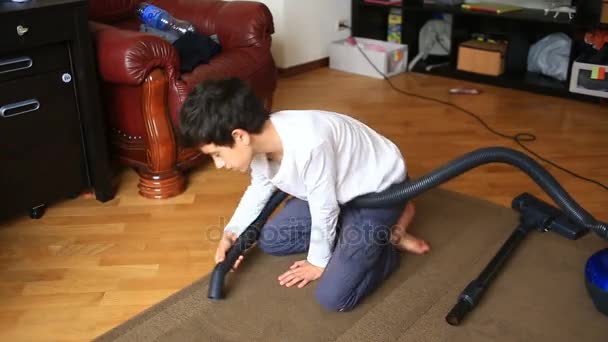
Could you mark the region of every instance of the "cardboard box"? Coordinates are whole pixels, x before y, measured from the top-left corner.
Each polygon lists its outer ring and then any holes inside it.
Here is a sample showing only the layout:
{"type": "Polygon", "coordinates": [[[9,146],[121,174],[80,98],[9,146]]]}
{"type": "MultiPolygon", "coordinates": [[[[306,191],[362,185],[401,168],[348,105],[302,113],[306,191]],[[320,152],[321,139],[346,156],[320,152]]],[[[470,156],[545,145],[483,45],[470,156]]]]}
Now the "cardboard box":
{"type": "Polygon", "coordinates": [[[357,44],[377,69],[378,71],[372,66],[350,38],[332,42],[329,48],[329,67],[333,69],[363,75],[381,79],[384,77],[379,72],[389,77],[396,75],[405,71],[407,67],[408,53],[407,45],[358,37],[355,37],[357,44]]]}
{"type": "Polygon", "coordinates": [[[470,40],[459,44],[457,69],[470,72],[487,75],[498,76],[504,73],[505,59],[507,44],[503,42],[495,42],[495,43],[484,41],[470,40]]]}
{"type": "Polygon", "coordinates": [[[608,1],[604,0],[602,4],[601,16],[600,21],[602,23],[608,24],[608,1]]]}

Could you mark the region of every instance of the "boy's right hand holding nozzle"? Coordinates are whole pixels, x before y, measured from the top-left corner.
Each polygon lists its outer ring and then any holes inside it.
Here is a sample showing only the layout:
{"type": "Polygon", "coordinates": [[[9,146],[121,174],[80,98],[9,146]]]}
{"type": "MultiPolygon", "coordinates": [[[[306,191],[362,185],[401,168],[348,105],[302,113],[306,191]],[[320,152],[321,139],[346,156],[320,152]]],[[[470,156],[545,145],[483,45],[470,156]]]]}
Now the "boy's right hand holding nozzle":
{"type": "MultiPolygon", "coordinates": [[[[216,251],[215,258],[216,264],[222,262],[225,258],[227,252],[230,248],[235,242],[238,237],[237,235],[229,231],[225,231],[219,243],[216,251]]],[[[232,273],[237,268],[243,259],[243,255],[241,255],[236,261],[231,270],[232,273]]]]}

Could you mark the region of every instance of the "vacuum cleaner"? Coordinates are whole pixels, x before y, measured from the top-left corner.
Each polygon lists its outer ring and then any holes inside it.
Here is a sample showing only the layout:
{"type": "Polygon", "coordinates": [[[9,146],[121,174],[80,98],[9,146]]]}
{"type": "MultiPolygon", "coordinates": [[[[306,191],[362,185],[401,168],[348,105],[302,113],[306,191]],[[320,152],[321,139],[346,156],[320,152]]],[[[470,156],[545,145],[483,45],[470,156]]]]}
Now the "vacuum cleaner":
{"type": "Polygon", "coordinates": [[[589,293],[597,310],[608,316],[608,247],[596,253],[589,258],[586,264],[585,271],[586,286],[589,293]]]}
{"type": "MultiPolygon", "coordinates": [[[[555,232],[569,239],[578,239],[591,230],[604,239],[608,239],[608,224],[597,220],[582,208],[577,203],[562,187],[551,174],[533,159],[519,151],[504,147],[488,147],[472,151],[436,169],[416,180],[394,185],[382,192],[363,195],[352,200],[349,205],[369,208],[391,206],[411,199],[476,167],[491,163],[500,163],[509,164],[522,170],[544,190],[561,209],[556,208],[527,193],[522,194],[513,200],[512,207],[520,213],[520,223],[496,255],[476,279],[471,282],[459,296],[456,304],[446,317],[446,321],[452,325],[458,325],[469,312],[476,306],[483,294],[511,254],[527,234],[534,229],[555,232]]],[[[261,228],[275,209],[288,195],[280,191],[276,191],[256,219],[239,237],[228,251],[224,261],[217,264],[211,275],[207,296],[211,299],[223,299],[224,278],[239,257],[256,242],[259,237],[261,228]]],[[[588,271],[588,287],[595,304],[601,312],[607,313],[608,279],[606,268],[608,256],[604,253],[589,259],[588,271]]]]}

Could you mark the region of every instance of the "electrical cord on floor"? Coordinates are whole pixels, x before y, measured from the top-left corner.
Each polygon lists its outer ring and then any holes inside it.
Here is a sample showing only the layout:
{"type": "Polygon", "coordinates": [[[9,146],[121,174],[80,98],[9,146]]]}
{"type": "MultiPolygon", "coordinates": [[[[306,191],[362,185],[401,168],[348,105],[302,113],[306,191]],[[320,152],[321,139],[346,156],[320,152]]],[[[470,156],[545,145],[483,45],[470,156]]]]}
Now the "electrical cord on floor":
{"type": "MultiPolygon", "coordinates": [[[[395,86],[387,76],[378,69],[356,42],[355,45],[367,61],[389,84],[393,89],[405,95],[418,98],[452,107],[462,112],[471,116],[475,119],[489,131],[498,136],[513,141],[526,151],[542,161],[573,176],[585,181],[596,184],[606,190],[608,190],[608,186],[598,181],[580,175],[541,156],[523,144],[523,142],[531,142],[537,140],[536,136],[530,133],[518,133],[514,135],[505,134],[497,131],[491,127],[476,114],[460,106],[450,102],[435,98],[410,92],[406,91],[395,86]]],[[[350,27],[343,25],[346,28],[350,31],[350,27]]]]}

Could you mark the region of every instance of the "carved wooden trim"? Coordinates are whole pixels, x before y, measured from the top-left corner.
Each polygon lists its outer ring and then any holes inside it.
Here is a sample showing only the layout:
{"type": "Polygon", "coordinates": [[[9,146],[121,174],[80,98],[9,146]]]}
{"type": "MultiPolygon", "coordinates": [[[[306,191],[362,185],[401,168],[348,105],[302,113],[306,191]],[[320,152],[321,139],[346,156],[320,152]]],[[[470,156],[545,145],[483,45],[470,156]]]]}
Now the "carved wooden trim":
{"type": "Polygon", "coordinates": [[[146,133],[145,139],[147,143],[146,157],[147,161],[147,170],[143,169],[138,170],[140,177],[139,189],[142,196],[150,198],[166,198],[174,196],[184,191],[185,187],[184,177],[177,168],[177,144],[168,109],[167,99],[168,81],[162,69],[155,69],[147,76],[142,88],[142,112],[146,133]]]}
{"type": "Polygon", "coordinates": [[[204,161],[208,161],[211,159],[199,150],[194,148],[188,148],[186,149],[180,149],[178,153],[178,170],[185,170],[201,165],[204,161]]]}
{"type": "Polygon", "coordinates": [[[137,137],[137,139],[128,139],[125,134],[115,129],[114,129],[110,135],[111,139],[112,148],[116,153],[117,157],[122,164],[138,168],[148,168],[146,154],[147,148],[147,144],[143,137],[137,137]]]}
{"type": "Polygon", "coordinates": [[[142,112],[146,133],[146,137],[148,148],[147,154],[148,162],[151,171],[156,172],[165,172],[170,170],[174,167],[177,157],[175,136],[169,118],[167,104],[167,81],[162,70],[154,69],[146,79],[143,85],[142,100],[142,112]]]}

